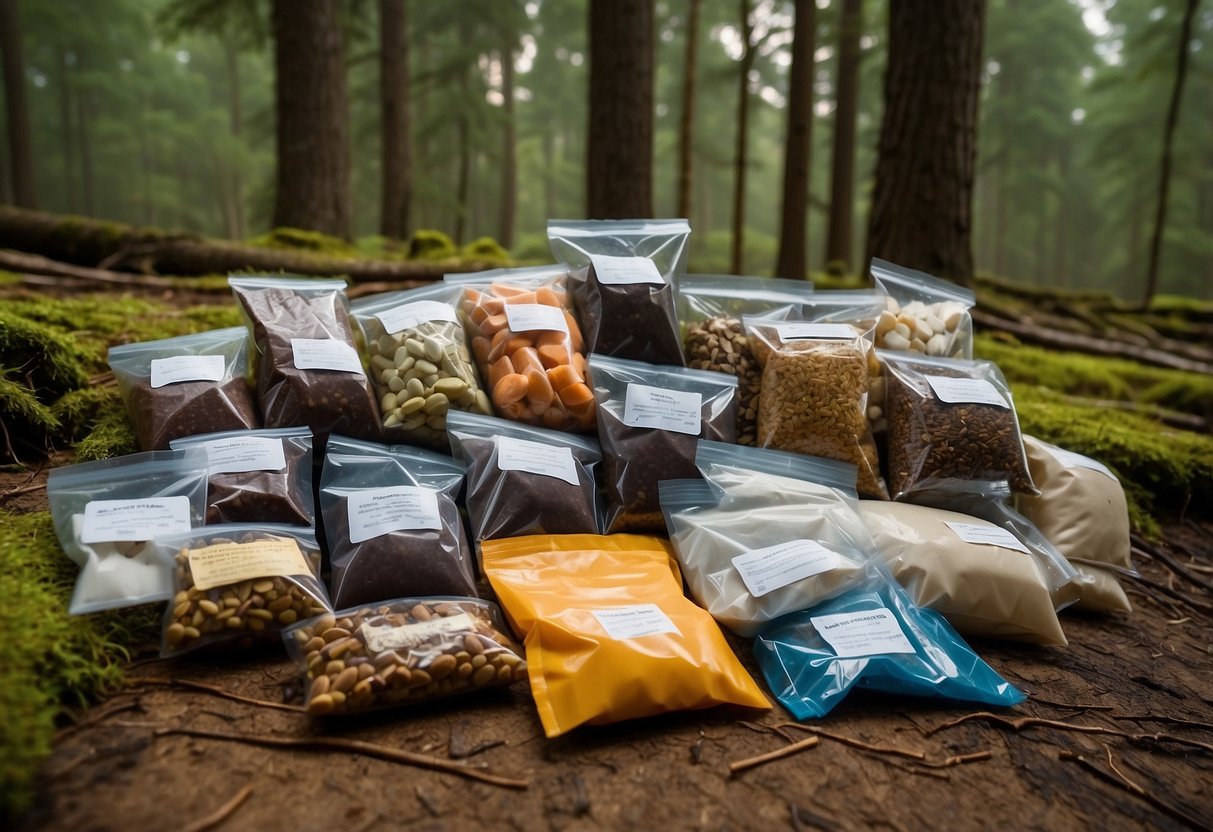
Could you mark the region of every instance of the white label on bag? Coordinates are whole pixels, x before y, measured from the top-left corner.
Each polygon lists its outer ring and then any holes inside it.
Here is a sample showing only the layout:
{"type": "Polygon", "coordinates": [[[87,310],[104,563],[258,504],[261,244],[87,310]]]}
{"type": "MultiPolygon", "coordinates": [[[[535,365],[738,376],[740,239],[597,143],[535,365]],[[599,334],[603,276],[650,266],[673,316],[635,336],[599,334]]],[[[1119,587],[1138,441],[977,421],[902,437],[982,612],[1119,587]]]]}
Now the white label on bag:
{"type": "Polygon", "coordinates": [[[668,633],[681,634],[666,614],[656,604],[641,604],[643,605],[624,606],[590,611],[611,639],[622,640],[658,634],[668,633]]]}
{"type": "Polygon", "coordinates": [[[1055,450],[1049,449],[1050,454],[1067,467],[1081,467],[1098,472],[1114,480],[1119,481],[1115,474],[1106,466],[1100,462],[1084,455],[1069,451],[1060,449],[1055,450]]]}
{"type": "Polygon", "coordinates": [[[411,486],[392,486],[382,488],[368,489],[350,494],[347,499],[347,514],[350,531],[350,543],[359,543],[394,531],[414,529],[429,529],[438,530],[442,527],[437,501],[437,493],[429,489],[411,486]]]}
{"type": "Polygon", "coordinates": [[[559,331],[568,335],[569,331],[563,308],[535,303],[528,304],[506,304],[505,311],[509,328],[515,333],[542,330],[559,331]]]}
{"type": "Polygon", "coordinates": [[[916,653],[915,649],[906,637],[892,612],[885,608],[866,611],[809,617],[812,625],[840,658],[849,658],[894,653],[916,653]]]}
{"type": "Polygon", "coordinates": [[[242,437],[209,441],[203,445],[208,457],[209,474],[242,473],[256,471],[283,471],[286,467],[285,453],[282,440],[268,437],[242,437]]]}
{"type": "Polygon", "coordinates": [[[171,384],[190,381],[207,381],[216,382],[222,380],[225,372],[225,357],[221,355],[182,355],[167,358],[153,359],[150,365],[150,386],[156,389],[171,384]]]}
{"type": "Polygon", "coordinates": [[[599,282],[610,285],[635,284],[664,284],[665,282],[653,261],[646,257],[611,256],[605,255],[591,255],[590,259],[599,282]]]}
{"type": "Polygon", "coordinates": [[[475,632],[475,626],[471,616],[465,612],[452,616],[440,617],[427,621],[397,626],[383,625],[377,626],[364,622],[359,629],[370,652],[379,653],[391,650],[412,649],[429,642],[444,641],[439,637],[450,634],[458,634],[461,639],[464,634],[475,632]]]}
{"type": "Polygon", "coordinates": [[[93,500],[86,504],[80,539],[83,544],[120,541],[149,541],[160,535],[190,531],[190,499],[185,496],[156,498],[119,500],[93,500]]]}
{"type": "Polygon", "coordinates": [[[343,341],[332,339],[291,339],[294,366],[297,370],[312,369],[333,370],[354,373],[365,374],[355,347],[343,341]]]}
{"type": "Polygon", "coordinates": [[[778,323],[775,328],[781,341],[808,340],[822,339],[829,340],[849,340],[857,337],[856,329],[849,324],[827,323],[797,323],[778,323]]]}
{"type": "Polygon", "coordinates": [[[560,479],[576,486],[579,482],[576,466],[571,450],[568,446],[554,446],[532,441],[505,436],[498,436],[497,461],[498,468],[503,471],[522,471],[560,479]]]}
{"type": "Polygon", "coordinates": [[[440,302],[423,300],[404,304],[376,314],[387,333],[391,334],[415,327],[424,322],[433,321],[458,322],[458,314],[452,306],[440,302]]]}
{"type": "Polygon", "coordinates": [[[1029,549],[1013,534],[1008,530],[1002,527],[951,521],[945,521],[946,525],[963,541],[976,544],[992,545],[1015,550],[1030,554],[1029,549]]]}
{"type": "Polygon", "coordinates": [[[926,379],[938,400],[947,403],[973,403],[993,405],[1009,409],[1009,404],[1000,392],[986,379],[955,378],[940,376],[926,375],[926,379]]]}
{"type": "Polygon", "coordinates": [[[741,576],[747,588],[754,597],[759,597],[795,582],[827,571],[840,565],[839,556],[812,540],[801,539],[747,552],[732,559],[733,566],[741,576]]]}
{"type": "Polygon", "coordinates": [[[701,393],[659,388],[630,382],[627,387],[623,420],[626,426],[659,429],[699,436],[701,429],[702,398],[701,393]]]}

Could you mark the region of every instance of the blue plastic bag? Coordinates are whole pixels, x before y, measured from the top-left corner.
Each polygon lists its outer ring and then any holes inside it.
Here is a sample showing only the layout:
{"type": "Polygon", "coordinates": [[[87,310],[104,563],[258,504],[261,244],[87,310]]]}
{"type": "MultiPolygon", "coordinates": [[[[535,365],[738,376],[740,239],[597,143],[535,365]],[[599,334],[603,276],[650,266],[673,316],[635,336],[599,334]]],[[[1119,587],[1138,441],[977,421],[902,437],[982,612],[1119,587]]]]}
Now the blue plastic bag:
{"type": "Polygon", "coordinates": [[[812,609],[783,616],[763,631],[753,643],[756,657],[769,687],[778,699],[798,720],[825,717],[854,686],[896,694],[946,698],[1008,707],[1024,701],[1025,696],[988,666],[937,612],[916,607],[904,590],[875,567],[870,581],[812,609]]]}

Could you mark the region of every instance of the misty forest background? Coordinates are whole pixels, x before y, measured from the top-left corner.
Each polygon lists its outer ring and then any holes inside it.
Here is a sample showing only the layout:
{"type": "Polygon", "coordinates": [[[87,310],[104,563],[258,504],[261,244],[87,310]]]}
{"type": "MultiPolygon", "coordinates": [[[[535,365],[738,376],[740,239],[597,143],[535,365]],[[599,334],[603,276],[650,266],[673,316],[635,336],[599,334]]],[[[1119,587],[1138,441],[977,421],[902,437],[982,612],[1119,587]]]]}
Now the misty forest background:
{"type": "MultiPolygon", "coordinates": [[[[1026,284],[1109,291],[1133,300],[1143,295],[1156,216],[1165,131],[1181,51],[1188,65],[1173,133],[1166,218],[1159,246],[1158,293],[1213,297],[1213,4],[1186,0],[987,0],[981,41],[971,238],[975,269],[1026,284]]],[[[547,259],[546,218],[587,216],[587,145],[589,141],[589,4],[583,0],[456,0],[408,3],[350,0],[332,5],[348,97],[346,124],[312,123],[303,104],[291,123],[319,133],[349,131],[349,215],[328,229],[379,255],[420,228],[441,230],[460,244],[492,236],[517,260],[547,259]],[[402,108],[403,152],[387,165],[405,165],[405,203],[385,210],[383,125],[388,106],[402,108]],[[399,56],[393,89],[381,83],[386,49],[399,56]],[[384,41],[384,14],[400,37],[384,41]]],[[[275,23],[270,3],[235,0],[59,0],[48,2],[0,0],[4,43],[19,37],[32,182],[14,182],[9,105],[0,144],[0,202],[237,239],[254,239],[276,226],[275,23]]],[[[887,0],[820,0],[815,4],[754,0],[661,0],[653,5],[652,210],[655,216],[690,216],[692,272],[777,273],[794,40],[812,56],[806,269],[858,272],[865,258],[883,110],[890,24],[887,0]],[[854,136],[836,139],[839,109],[854,112],[854,136]],[[688,94],[691,102],[689,156],[683,153],[688,94]],[[851,31],[857,60],[840,60],[851,31]]],[[[911,212],[918,195],[902,193],[911,212]]]]}

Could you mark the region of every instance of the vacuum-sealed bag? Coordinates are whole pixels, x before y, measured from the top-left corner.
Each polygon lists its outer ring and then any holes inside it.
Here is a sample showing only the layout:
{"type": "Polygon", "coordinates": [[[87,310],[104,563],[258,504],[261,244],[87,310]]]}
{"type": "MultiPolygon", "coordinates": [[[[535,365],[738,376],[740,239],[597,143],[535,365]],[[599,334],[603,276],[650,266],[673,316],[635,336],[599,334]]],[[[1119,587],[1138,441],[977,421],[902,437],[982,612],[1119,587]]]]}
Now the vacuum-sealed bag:
{"type": "Polygon", "coordinates": [[[874,257],[870,269],[875,284],[888,295],[887,309],[880,317],[876,327],[877,346],[887,350],[910,351],[933,356],[969,359],[973,358],[973,325],[970,311],[976,304],[976,296],[972,290],[916,270],[906,268],[874,257]]]}

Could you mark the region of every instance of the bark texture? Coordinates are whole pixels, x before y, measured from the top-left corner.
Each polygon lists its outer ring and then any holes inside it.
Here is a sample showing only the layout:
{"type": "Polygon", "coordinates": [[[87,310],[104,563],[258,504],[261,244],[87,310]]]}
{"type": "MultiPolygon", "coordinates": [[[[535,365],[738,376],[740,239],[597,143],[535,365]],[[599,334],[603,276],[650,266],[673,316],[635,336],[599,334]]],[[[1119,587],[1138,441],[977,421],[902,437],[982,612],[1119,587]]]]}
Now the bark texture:
{"type": "Polygon", "coordinates": [[[699,26],[702,0],[689,0],[687,24],[685,28],[686,46],[684,58],[682,89],[682,104],[679,135],[679,169],[677,186],[678,198],[678,217],[690,218],[693,194],[693,147],[699,26]]]}
{"type": "Polygon", "coordinates": [[[811,142],[814,55],[815,47],[815,0],[796,0],[794,30],[789,85],[788,122],[785,140],[785,159],[781,224],[776,270],[776,276],[789,279],[803,279],[807,272],[807,229],[811,142]]]}
{"type": "Polygon", "coordinates": [[[0,0],[0,50],[3,54],[3,76],[8,132],[9,157],[11,164],[11,179],[14,203],[21,207],[36,208],[37,202],[30,125],[26,96],[23,53],[17,0],[0,0]]]}
{"type": "Polygon", "coordinates": [[[381,234],[389,238],[405,239],[409,232],[409,212],[411,197],[411,149],[409,135],[409,78],[407,30],[407,10],[405,0],[380,0],[380,68],[382,173],[381,234]]]}
{"type": "Polygon", "coordinates": [[[858,102],[860,54],[859,40],[863,25],[862,0],[843,0],[839,26],[838,49],[838,65],[836,83],[836,107],[834,115],[831,172],[831,192],[827,234],[826,263],[840,263],[844,273],[849,271],[853,261],[853,220],[855,144],[858,102]]]}

